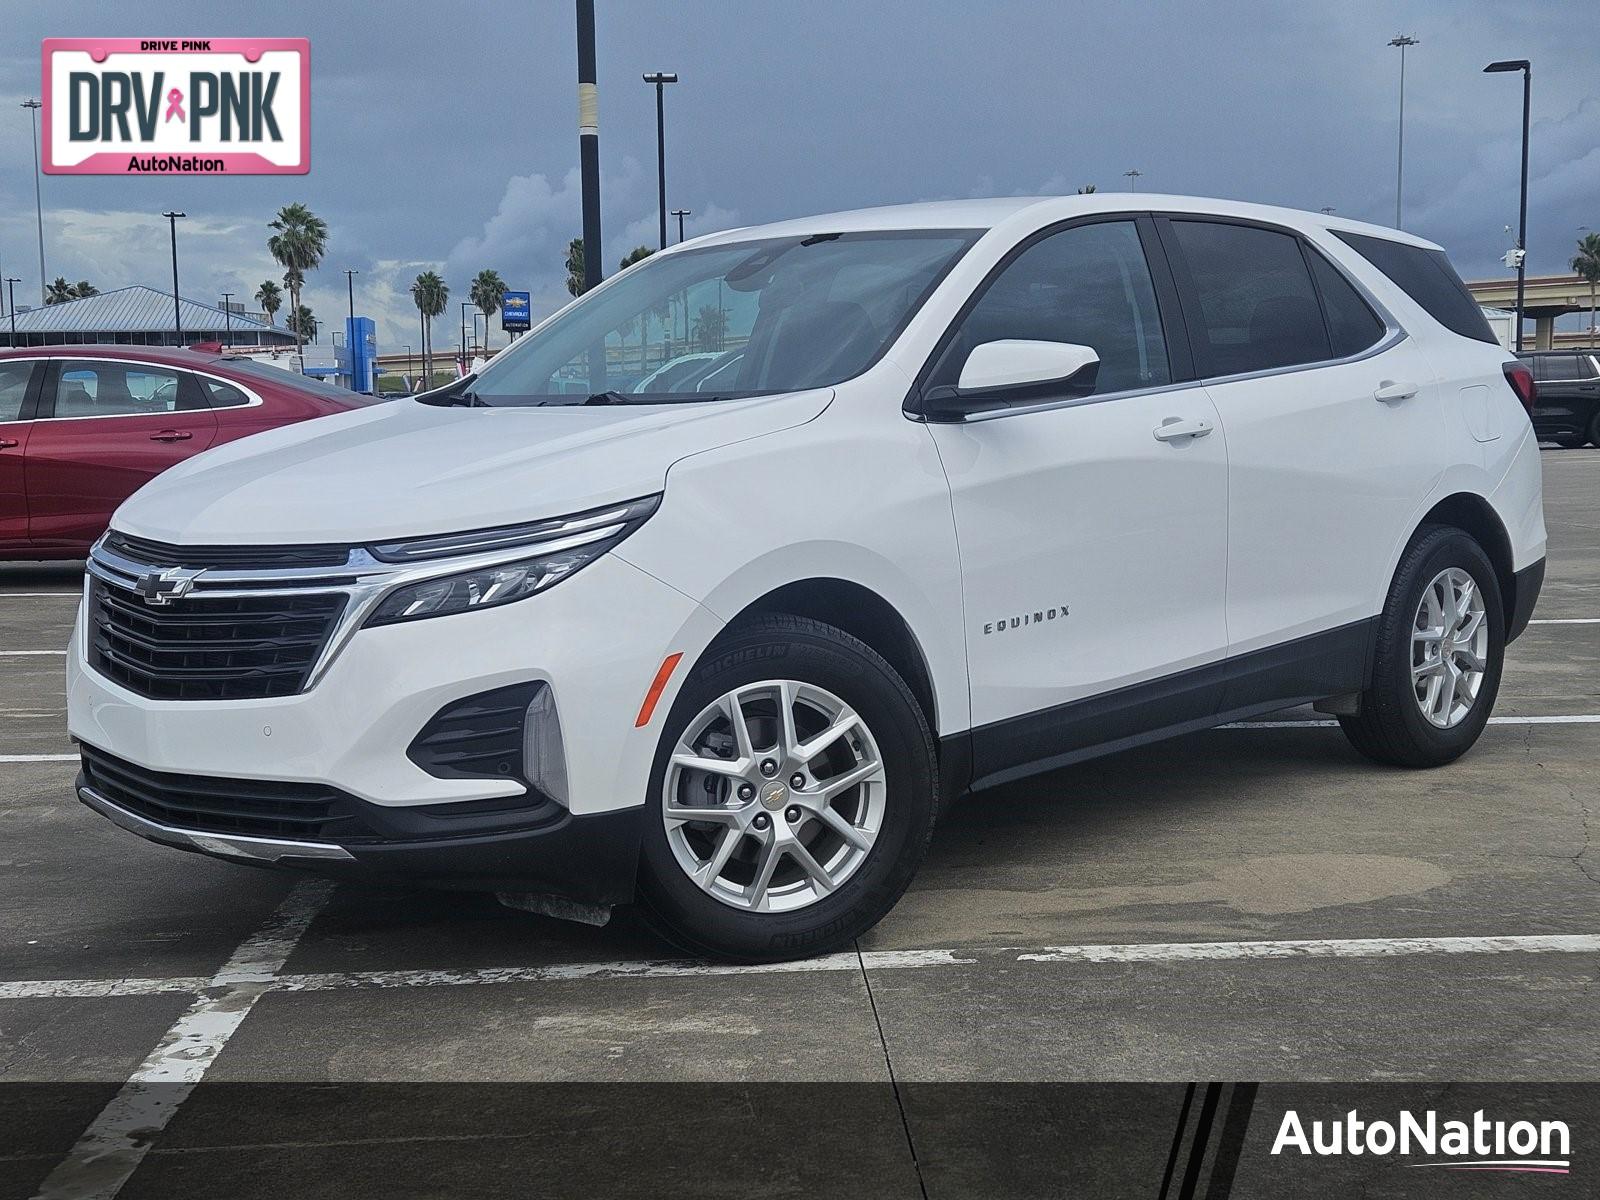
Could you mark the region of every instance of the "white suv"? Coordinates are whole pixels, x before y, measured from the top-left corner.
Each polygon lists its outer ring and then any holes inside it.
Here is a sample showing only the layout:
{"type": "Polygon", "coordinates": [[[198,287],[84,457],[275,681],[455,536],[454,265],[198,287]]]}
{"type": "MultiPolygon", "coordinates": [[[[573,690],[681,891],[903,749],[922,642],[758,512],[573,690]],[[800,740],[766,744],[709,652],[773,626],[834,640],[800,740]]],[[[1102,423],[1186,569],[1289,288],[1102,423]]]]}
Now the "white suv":
{"type": "Polygon", "coordinates": [[[1309,701],[1334,714],[1366,756],[1407,767],[1446,764],[1473,745],[1496,700],[1505,645],[1526,626],[1542,581],[1545,541],[1529,372],[1500,348],[1440,248],[1395,231],[1294,211],[1189,197],[1095,196],[940,203],[825,216],[704,237],[648,258],[562,310],[472,378],[418,398],[265,433],[188,460],[124,503],[92,558],[69,666],[70,730],[82,747],[81,799],[117,824],[158,842],[249,862],[496,891],[592,919],[635,897],[683,947],[750,961],[837,948],[882,918],[910,882],[946,799],[1109,751],[1309,701]]]}

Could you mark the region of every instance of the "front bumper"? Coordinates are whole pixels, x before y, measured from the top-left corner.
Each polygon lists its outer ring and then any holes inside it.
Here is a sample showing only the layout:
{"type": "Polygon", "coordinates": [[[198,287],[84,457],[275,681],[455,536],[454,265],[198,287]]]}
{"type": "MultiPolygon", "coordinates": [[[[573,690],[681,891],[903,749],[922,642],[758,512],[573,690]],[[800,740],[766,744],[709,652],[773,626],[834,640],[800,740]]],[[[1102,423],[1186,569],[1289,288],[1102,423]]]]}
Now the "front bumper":
{"type": "Polygon", "coordinates": [[[298,869],[334,878],[379,883],[387,881],[466,890],[546,893],[600,907],[628,903],[633,896],[643,806],[580,817],[563,811],[555,819],[536,826],[477,835],[374,842],[347,845],[185,829],[154,820],[112,802],[80,774],[76,791],[82,803],[122,828],[155,843],[243,864],[298,869]]]}
{"type": "Polygon", "coordinates": [[[84,802],[123,827],[159,843],[241,861],[309,869],[340,877],[397,878],[483,890],[542,891],[596,904],[617,903],[631,894],[640,820],[661,727],[687,668],[674,672],[650,723],[636,728],[635,717],[663,658],[679,651],[692,663],[723,624],[704,607],[611,554],[544,593],[500,608],[361,630],[346,642],[313,685],[298,694],[258,699],[160,700],[140,696],[87,666],[84,614],[80,611],[67,669],[69,732],[88,749],[195,786],[211,780],[273,788],[313,786],[335,790],[371,818],[359,839],[242,830],[256,840],[242,840],[156,808],[134,811],[88,781],[84,802]],[[567,785],[566,804],[524,829],[455,818],[450,834],[432,829],[430,813],[512,802],[526,790],[520,781],[425,771],[407,750],[439,711],[467,697],[530,682],[547,686],[560,716],[567,785]]]}

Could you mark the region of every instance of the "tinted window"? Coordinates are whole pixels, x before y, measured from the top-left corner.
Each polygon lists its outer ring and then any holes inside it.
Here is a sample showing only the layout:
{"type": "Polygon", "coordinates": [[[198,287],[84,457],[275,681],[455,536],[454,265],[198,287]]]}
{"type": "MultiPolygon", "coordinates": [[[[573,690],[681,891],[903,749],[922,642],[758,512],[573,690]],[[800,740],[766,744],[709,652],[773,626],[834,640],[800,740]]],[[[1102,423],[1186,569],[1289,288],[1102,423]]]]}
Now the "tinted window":
{"type": "Polygon", "coordinates": [[[1595,357],[1591,355],[1578,355],[1579,367],[1579,378],[1590,379],[1600,377],[1600,364],[1597,364],[1595,357]]]}
{"type": "Polygon", "coordinates": [[[200,376],[199,379],[213,408],[235,407],[247,405],[250,399],[237,388],[219,381],[200,376]]]}
{"type": "Polygon", "coordinates": [[[189,407],[177,371],[152,365],[92,361],[67,361],[62,364],[56,391],[54,417],[66,417],[163,414],[189,407]]]}
{"type": "Polygon", "coordinates": [[[1542,357],[1542,378],[1551,381],[1574,381],[1580,378],[1578,357],[1574,355],[1552,355],[1542,357]]]}
{"type": "Polygon", "coordinates": [[[0,362],[0,422],[14,421],[18,419],[33,367],[32,362],[0,362]]]}
{"type": "Polygon", "coordinates": [[[1499,344],[1481,310],[1443,252],[1399,243],[1383,238],[1336,231],[1339,238],[1360,253],[1438,322],[1455,333],[1492,344],[1499,344]]]}
{"type": "Polygon", "coordinates": [[[1222,376],[1328,360],[1332,355],[1329,336],[1297,237],[1254,227],[1184,220],[1172,224],[1196,292],[1200,310],[1200,337],[1209,350],[1208,375],[1222,376]]]}
{"type": "Polygon", "coordinates": [[[1375,344],[1385,333],[1385,325],[1345,277],[1315,249],[1308,249],[1306,253],[1311,263],[1313,277],[1321,297],[1335,357],[1346,357],[1357,354],[1375,344]]]}
{"type": "Polygon", "coordinates": [[[1078,226],[1050,235],[1020,253],[991,284],[965,318],[931,381],[936,384],[955,384],[971,350],[984,342],[1011,339],[1055,341],[1090,346],[1101,357],[1095,391],[1102,393],[1166,384],[1171,377],[1153,285],[1134,223],[1119,221],[1078,226]]]}

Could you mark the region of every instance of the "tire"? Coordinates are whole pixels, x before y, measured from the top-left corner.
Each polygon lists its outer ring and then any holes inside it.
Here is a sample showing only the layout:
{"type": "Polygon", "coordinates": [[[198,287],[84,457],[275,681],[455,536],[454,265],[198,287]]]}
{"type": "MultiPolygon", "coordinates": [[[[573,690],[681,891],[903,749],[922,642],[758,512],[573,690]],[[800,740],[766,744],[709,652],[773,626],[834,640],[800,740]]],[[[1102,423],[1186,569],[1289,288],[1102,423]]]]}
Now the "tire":
{"type": "Polygon", "coordinates": [[[692,954],[749,962],[779,961],[821,954],[843,947],[883,917],[905,891],[926,852],[937,810],[938,782],[934,737],[908,685],[881,656],[856,638],[822,622],[784,615],[766,615],[726,633],[690,673],[666,720],[651,777],[642,842],[639,895],[645,914],[664,936],[692,954]],[[684,748],[717,743],[740,759],[726,700],[735,694],[749,733],[751,772],[737,779],[685,766],[684,748]],[[765,900],[755,900],[768,843],[808,837],[811,870],[780,851],[765,900]],[[783,755],[782,707],[793,713],[794,746],[824,740],[835,729],[851,728],[810,759],[791,753],[770,777],[760,772],[783,755]],[[829,824],[795,802],[837,806],[855,831],[849,844],[829,824]],[[830,800],[817,800],[831,779],[869,770],[875,760],[882,771],[830,800]],[[725,815],[715,823],[671,819],[688,805],[710,804],[725,815]],[[838,863],[839,881],[828,891],[817,882],[815,868],[827,874],[838,863]],[[723,838],[735,839],[722,868],[712,869],[723,838]],[[790,791],[797,763],[806,783],[790,791]],[[755,791],[754,799],[738,800],[739,786],[755,791]],[[696,867],[711,883],[697,883],[690,873],[696,867]]]}
{"type": "Polygon", "coordinates": [[[1454,527],[1424,526],[1418,531],[1399,564],[1377,628],[1372,685],[1362,693],[1359,714],[1338,718],[1347,736],[1358,751],[1377,762],[1415,768],[1440,766],[1457,759],[1477,741],[1492,711],[1503,670],[1505,622],[1498,577],[1484,550],[1470,535],[1454,527]],[[1443,574],[1453,570],[1469,577],[1480,595],[1487,636],[1476,694],[1453,724],[1443,728],[1427,717],[1413,681],[1413,636],[1425,592],[1443,574]]]}
{"type": "MultiPolygon", "coordinates": [[[[1600,409],[1597,409],[1588,427],[1587,435],[1588,441],[1598,447],[1600,447],[1600,409]]],[[[1582,445],[1582,441],[1577,444],[1582,445]]]]}
{"type": "Polygon", "coordinates": [[[1555,436],[1550,439],[1556,446],[1566,449],[1573,449],[1583,447],[1586,443],[1585,435],[1565,435],[1555,436]]]}

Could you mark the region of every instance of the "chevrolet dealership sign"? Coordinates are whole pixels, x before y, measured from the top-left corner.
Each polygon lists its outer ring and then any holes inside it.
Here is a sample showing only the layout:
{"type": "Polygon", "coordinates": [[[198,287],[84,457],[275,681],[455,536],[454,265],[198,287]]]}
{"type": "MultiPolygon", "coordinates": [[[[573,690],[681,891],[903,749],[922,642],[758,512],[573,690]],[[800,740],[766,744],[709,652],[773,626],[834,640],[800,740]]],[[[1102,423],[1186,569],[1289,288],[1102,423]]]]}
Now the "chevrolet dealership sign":
{"type": "Polygon", "coordinates": [[[43,42],[43,87],[45,120],[44,171],[55,174],[302,174],[310,169],[309,41],[305,39],[168,39],[52,38],[43,42]]]}

